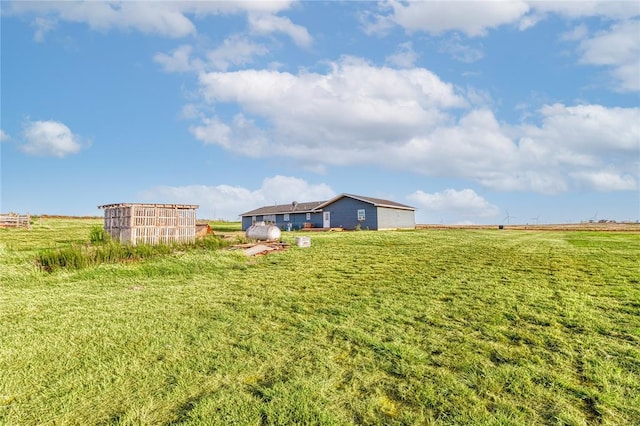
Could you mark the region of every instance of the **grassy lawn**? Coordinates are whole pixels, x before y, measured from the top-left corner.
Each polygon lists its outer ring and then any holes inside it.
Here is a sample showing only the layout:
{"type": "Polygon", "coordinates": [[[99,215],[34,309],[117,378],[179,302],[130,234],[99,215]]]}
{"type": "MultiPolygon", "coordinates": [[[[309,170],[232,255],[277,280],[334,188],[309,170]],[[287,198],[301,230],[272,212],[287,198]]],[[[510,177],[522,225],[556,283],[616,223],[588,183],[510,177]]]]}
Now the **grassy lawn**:
{"type": "MultiPolygon", "coordinates": [[[[48,273],[39,270],[34,259],[39,250],[87,242],[90,229],[101,220],[42,219],[30,230],[0,229],[0,423],[21,425],[86,424],[501,424],[606,424],[617,425],[640,424],[640,235],[631,233],[471,230],[432,230],[385,232],[283,233],[283,238],[291,243],[297,235],[311,235],[313,246],[248,258],[238,251],[197,249],[144,261],[102,265],[79,270],[48,273]]],[[[219,229],[233,231],[233,225],[221,223],[219,229]]]]}

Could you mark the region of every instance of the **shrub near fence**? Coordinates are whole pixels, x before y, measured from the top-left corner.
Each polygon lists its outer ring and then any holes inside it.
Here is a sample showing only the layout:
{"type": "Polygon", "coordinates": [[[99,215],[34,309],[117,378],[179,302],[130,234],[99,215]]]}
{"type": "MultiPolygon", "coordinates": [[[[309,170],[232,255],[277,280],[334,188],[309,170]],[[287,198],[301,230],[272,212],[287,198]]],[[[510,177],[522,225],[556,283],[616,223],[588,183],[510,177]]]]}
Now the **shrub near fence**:
{"type": "Polygon", "coordinates": [[[23,215],[12,213],[6,214],[0,214],[0,227],[26,227],[28,230],[30,227],[30,214],[23,215]]]}

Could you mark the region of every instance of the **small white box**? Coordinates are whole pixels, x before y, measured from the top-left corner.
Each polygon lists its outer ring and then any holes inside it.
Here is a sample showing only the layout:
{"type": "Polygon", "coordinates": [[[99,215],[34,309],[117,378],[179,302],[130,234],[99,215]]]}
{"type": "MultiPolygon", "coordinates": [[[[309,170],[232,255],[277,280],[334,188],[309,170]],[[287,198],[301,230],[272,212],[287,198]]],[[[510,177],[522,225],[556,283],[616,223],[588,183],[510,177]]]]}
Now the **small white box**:
{"type": "Polygon", "coordinates": [[[303,236],[301,237],[297,237],[295,238],[296,244],[299,247],[310,247],[311,245],[311,238],[308,236],[303,236]]]}

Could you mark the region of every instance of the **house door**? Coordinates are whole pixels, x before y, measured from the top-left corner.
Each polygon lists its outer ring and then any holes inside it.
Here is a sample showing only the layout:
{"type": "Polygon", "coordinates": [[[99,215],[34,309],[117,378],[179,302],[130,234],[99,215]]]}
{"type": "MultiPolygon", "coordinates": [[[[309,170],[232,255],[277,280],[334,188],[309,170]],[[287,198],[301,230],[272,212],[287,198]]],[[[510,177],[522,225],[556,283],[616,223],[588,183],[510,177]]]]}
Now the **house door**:
{"type": "Polygon", "coordinates": [[[328,212],[323,212],[323,228],[330,228],[330,212],[326,211],[328,212]]]}

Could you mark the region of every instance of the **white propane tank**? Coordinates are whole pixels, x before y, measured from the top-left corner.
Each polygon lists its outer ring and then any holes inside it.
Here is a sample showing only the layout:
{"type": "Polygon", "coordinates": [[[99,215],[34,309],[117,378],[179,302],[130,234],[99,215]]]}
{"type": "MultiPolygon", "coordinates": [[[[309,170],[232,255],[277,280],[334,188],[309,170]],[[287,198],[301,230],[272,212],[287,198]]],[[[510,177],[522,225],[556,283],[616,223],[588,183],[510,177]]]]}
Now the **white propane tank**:
{"type": "Polygon", "coordinates": [[[268,225],[263,222],[259,222],[249,227],[246,231],[246,238],[253,239],[263,241],[275,241],[280,239],[281,235],[281,231],[277,226],[273,225],[268,225]]]}

